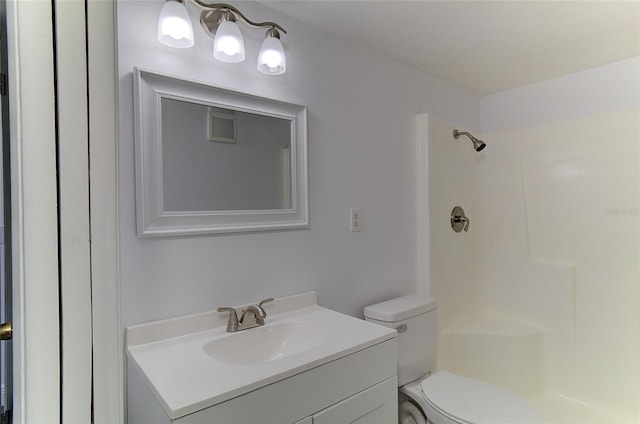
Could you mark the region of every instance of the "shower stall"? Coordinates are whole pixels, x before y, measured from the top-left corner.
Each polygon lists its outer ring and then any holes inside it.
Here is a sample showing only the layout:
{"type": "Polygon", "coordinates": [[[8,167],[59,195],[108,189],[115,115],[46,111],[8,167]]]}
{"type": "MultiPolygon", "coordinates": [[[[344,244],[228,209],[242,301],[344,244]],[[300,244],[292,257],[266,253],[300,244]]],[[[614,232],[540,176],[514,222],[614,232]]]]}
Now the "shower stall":
{"type": "MultiPolygon", "coordinates": [[[[430,292],[439,302],[438,367],[494,383],[518,394],[540,410],[546,423],[631,423],[640,421],[640,227],[639,223],[640,187],[640,130],[637,108],[482,135],[489,147],[477,153],[451,135],[454,127],[429,117],[428,154],[430,261],[430,292]],[[468,232],[454,232],[451,225],[452,207],[461,205],[471,223],[468,232]]],[[[468,134],[475,146],[485,143],[468,134]]]]}

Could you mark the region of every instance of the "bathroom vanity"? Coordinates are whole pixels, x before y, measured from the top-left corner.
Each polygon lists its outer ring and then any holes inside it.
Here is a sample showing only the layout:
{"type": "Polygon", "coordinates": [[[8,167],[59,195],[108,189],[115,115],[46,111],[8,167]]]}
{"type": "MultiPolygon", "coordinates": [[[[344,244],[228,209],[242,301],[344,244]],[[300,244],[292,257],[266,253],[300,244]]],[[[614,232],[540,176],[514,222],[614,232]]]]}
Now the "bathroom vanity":
{"type": "Polygon", "coordinates": [[[223,424],[333,424],[350,423],[391,424],[397,421],[396,331],[317,306],[315,292],[277,299],[264,307],[267,313],[265,325],[233,333],[227,332],[227,313],[212,312],[134,326],[126,329],[128,365],[128,424],[194,423],[223,424]]]}

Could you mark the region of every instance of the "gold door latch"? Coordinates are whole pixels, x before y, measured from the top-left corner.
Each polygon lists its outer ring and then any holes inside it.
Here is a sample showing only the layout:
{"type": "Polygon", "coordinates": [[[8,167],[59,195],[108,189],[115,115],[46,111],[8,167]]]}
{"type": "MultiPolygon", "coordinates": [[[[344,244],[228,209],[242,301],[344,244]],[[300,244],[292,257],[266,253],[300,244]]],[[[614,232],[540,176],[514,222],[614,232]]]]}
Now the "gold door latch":
{"type": "Polygon", "coordinates": [[[13,330],[11,321],[7,323],[4,323],[0,325],[0,340],[8,340],[12,339],[13,330]]]}

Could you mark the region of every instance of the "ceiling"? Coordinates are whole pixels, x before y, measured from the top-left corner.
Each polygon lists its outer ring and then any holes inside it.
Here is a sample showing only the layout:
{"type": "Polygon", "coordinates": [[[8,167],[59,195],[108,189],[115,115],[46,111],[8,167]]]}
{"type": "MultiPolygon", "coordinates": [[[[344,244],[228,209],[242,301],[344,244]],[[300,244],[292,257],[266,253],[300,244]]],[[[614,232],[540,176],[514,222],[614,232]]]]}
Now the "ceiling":
{"type": "Polygon", "coordinates": [[[372,48],[398,61],[439,79],[478,95],[485,95],[633,57],[640,56],[640,0],[622,1],[385,1],[341,1],[299,0],[295,1],[265,1],[266,5],[345,40],[372,48]]]}

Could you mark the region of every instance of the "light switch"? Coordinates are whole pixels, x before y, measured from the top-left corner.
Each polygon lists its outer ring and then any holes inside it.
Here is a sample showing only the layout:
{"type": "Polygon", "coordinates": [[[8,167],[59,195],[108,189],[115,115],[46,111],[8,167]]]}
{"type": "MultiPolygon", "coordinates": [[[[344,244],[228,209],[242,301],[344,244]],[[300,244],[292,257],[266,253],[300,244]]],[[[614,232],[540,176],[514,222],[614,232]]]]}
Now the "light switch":
{"type": "Polygon", "coordinates": [[[359,208],[351,208],[350,211],[350,231],[353,232],[359,232],[361,227],[361,212],[359,208]]]}

